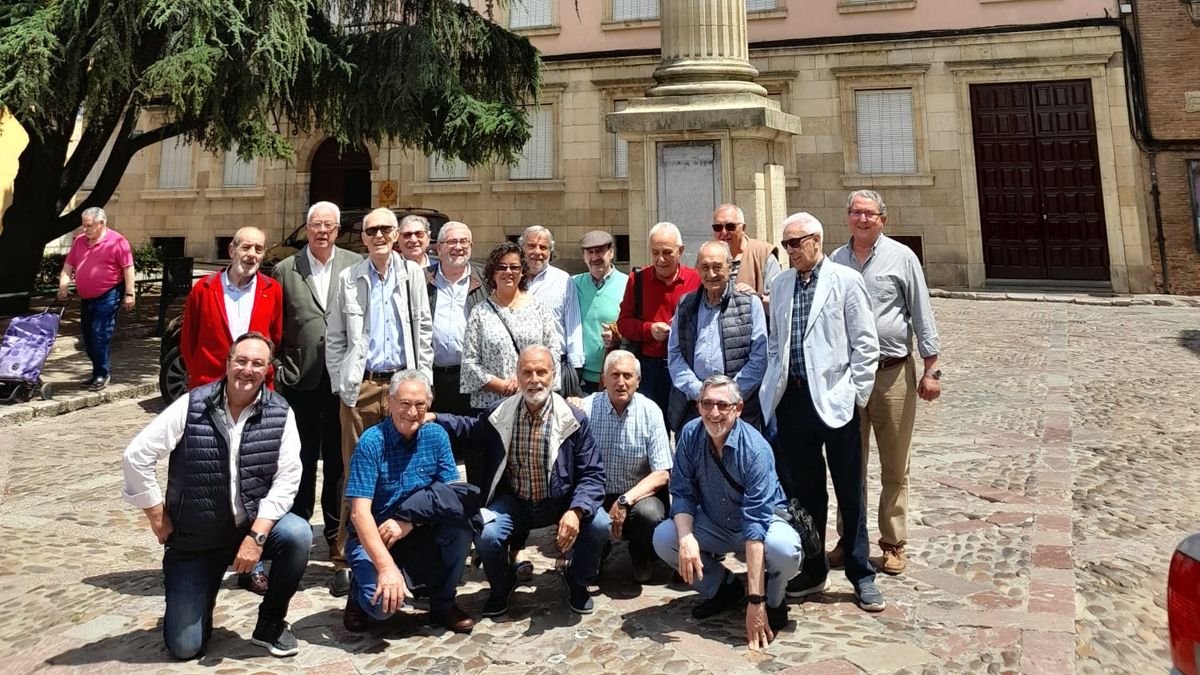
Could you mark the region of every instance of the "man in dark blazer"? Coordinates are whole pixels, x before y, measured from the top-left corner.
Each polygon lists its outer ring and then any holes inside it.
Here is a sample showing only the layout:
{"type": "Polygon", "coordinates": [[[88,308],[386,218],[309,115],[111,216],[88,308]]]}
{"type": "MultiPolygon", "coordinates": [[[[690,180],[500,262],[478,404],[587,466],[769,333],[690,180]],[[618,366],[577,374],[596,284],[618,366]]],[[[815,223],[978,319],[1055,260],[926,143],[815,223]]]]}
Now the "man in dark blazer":
{"type": "Polygon", "coordinates": [[[340,210],[331,202],[318,202],[309,208],[306,223],[308,245],[275,266],[271,275],[283,288],[284,325],[282,342],[278,351],[277,387],[295,412],[301,443],[302,479],[291,511],[306,520],[310,519],[314,510],[316,473],[318,458],[324,462],[321,506],[325,536],[335,570],[331,588],[334,595],[344,595],[349,591],[350,575],[343,553],[334,546],[338,530],[343,487],[343,473],[338,398],[333,392],[325,362],[325,338],[329,312],[340,272],[361,260],[360,255],[335,246],[340,224],[340,210]]]}

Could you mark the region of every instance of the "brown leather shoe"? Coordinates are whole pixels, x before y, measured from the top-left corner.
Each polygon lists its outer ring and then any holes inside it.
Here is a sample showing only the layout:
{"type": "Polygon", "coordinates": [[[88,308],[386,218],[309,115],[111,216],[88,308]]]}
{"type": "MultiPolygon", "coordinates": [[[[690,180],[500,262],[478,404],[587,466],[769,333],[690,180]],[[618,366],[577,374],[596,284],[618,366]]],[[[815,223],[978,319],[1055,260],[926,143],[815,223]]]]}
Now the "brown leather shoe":
{"type": "Polygon", "coordinates": [[[831,569],[839,569],[844,567],[845,563],[845,552],[840,542],[831,550],[827,554],[827,556],[829,563],[831,569]]]}
{"type": "Polygon", "coordinates": [[[897,575],[902,573],[906,570],[907,562],[903,547],[899,547],[886,544],[881,544],[883,554],[880,569],[885,573],[891,575],[897,575]]]}
{"type": "Polygon", "coordinates": [[[366,631],[369,625],[369,617],[353,595],[347,596],[347,601],[343,616],[343,624],[347,631],[358,633],[366,631]]]}
{"type": "Polygon", "coordinates": [[[475,621],[460,608],[456,605],[444,613],[431,612],[429,616],[429,624],[440,625],[456,633],[470,633],[475,625],[475,621]]]}

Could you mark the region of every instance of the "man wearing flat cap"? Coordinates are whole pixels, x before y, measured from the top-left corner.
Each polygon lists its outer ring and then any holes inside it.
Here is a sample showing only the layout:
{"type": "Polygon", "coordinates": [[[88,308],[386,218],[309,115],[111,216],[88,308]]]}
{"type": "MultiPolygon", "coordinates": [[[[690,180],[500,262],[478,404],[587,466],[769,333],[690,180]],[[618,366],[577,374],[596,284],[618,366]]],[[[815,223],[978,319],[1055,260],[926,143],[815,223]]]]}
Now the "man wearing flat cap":
{"type": "Polygon", "coordinates": [[[593,230],[585,233],[580,242],[583,257],[589,271],[573,276],[574,290],[577,296],[581,315],[584,358],[581,380],[584,393],[593,393],[600,389],[601,375],[606,349],[612,346],[614,328],[629,276],[613,267],[614,243],[612,235],[605,230],[593,230]]]}

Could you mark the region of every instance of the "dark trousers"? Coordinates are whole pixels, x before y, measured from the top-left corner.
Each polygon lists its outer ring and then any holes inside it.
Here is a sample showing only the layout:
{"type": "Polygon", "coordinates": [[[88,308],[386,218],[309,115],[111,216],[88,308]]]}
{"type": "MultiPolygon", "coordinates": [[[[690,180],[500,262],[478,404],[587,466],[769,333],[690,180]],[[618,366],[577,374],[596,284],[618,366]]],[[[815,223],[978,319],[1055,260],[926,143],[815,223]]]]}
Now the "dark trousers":
{"type": "Polygon", "coordinates": [[[94,298],[81,300],[81,337],[88,357],[92,364],[92,377],[108,377],[110,373],[110,346],[115,327],[117,313],[121,303],[124,285],[119,284],[106,292],[94,298]]]}
{"type": "MultiPolygon", "coordinates": [[[[403,539],[396,542],[388,551],[405,578],[406,584],[414,596],[429,597],[431,609],[435,612],[444,614],[454,607],[457,587],[463,571],[473,531],[448,525],[429,525],[420,526],[403,539]]],[[[377,620],[385,620],[392,615],[383,611],[382,597],[376,605],[371,603],[379,582],[377,568],[356,536],[351,536],[346,543],[346,558],[353,572],[351,595],[369,616],[377,620]]]]}
{"type": "MultiPolygon", "coordinates": [[[[470,394],[464,394],[459,391],[461,366],[433,366],[433,377],[434,399],[431,412],[470,416],[479,412],[470,406],[470,394]]],[[[451,444],[455,459],[465,465],[468,482],[485,491],[482,481],[485,468],[483,454],[479,448],[461,442],[451,444]]]]}
{"type": "Polygon", "coordinates": [[[311,391],[302,391],[279,385],[278,389],[288,402],[294,413],[301,444],[302,475],[291,512],[308,521],[314,513],[316,476],[318,459],[323,463],[321,506],[324,538],[333,553],[340,521],[340,510],[344,471],[341,449],[341,431],[338,396],[332,393],[328,373],[323,371],[320,383],[311,391]]]}
{"type": "Polygon", "coordinates": [[[599,382],[592,382],[587,380],[581,379],[581,387],[585,396],[601,391],[601,387],[599,382]]]}
{"type": "Polygon", "coordinates": [[[668,410],[670,395],[673,387],[665,358],[638,356],[641,368],[641,379],[638,391],[655,402],[664,413],[668,410]]]}
{"type": "MultiPolygon", "coordinates": [[[[778,474],[788,496],[796,498],[812,517],[815,528],[824,543],[828,508],[826,476],[826,461],[844,523],[843,545],[846,557],[845,574],[851,582],[874,578],[876,572],[868,558],[869,551],[863,494],[862,457],[859,413],[856,408],[852,421],[841,427],[832,429],[822,421],[815,410],[807,384],[799,386],[791,380],[775,413],[778,430],[775,446],[778,474]]],[[[828,559],[823,555],[805,562],[802,572],[809,577],[821,578],[828,570],[828,559]]]]}
{"type": "MultiPolygon", "coordinates": [[[[652,561],[656,558],[652,543],[653,533],[658,524],[665,520],[669,512],[668,501],[670,495],[665,488],[640,500],[628,509],[622,529],[622,539],[628,543],[631,559],[636,563],[644,563],[652,561]]],[[[603,505],[605,512],[611,510],[619,495],[606,495],[603,505]]]]}

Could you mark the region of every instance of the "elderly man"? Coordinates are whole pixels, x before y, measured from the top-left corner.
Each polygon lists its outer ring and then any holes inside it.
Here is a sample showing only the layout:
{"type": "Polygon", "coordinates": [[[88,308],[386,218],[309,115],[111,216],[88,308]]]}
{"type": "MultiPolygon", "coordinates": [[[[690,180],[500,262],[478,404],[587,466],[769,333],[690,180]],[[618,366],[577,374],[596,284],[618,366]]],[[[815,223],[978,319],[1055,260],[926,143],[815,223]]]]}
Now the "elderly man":
{"type": "Polygon", "coordinates": [[[798,533],[775,512],[787,503],[776,473],[771,446],[754,428],[739,419],[744,403],[737,382],[724,375],[714,375],[703,381],[700,401],[701,419],[688,423],[679,435],[670,483],[672,519],[663,521],[655,530],[653,542],[659,556],[678,571],[684,581],[696,589],[704,600],[691,611],[699,621],[736,606],[745,597],[748,601],[745,624],[750,648],[765,647],[788,622],[788,608],[784,598],[786,585],[800,567],[804,552],[798,533]],[[746,586],[716,559],[717,555],[745,550],[746,586]]]}
{"type": "Polygon", "coordinates": [[[758,388],[766,369],[767,345],[767,328],[762,304],[757,295],[734,290],[730,281],[732,258],[729,247],[723,242],[707,242],[701,246],[696,260],[703,287],[686,295],[678,303],[668,341],[668,363],[673,386],[667,418],[670,428],[677,433],[685,423],[698,415],[695,404],[699,400],[702,382],[711,375],[724,374],[736,380],[746,402],[740,419],[758,429],[762,428],[761,409],[756,399],[758,388]]]}
{"type": "Polygon", "coordinates": [[[640,363],[631,352],[615,349],[604,360],[604,390],[584,398],[580,406],[588,417],[594,437],[603,457],[606,483],[604,505],[611,520],[611,537],[628,541],[634,580],[641,584],[650,582],[653,571],[652,536],[655,528],[666,518],[668,507],[667,487],[672,463],[672,455],[661,410],[651,401],[637,391],[640,381],[640,363]]]}
{"type": "Polygon", "coordinates": [[[682,297],[700,287],[700,276],[695,270],[681,263],[684,247],[681,233],[673,223],[661,222],[650,229],[648,240],[649,253],[652,264],[632,275],[622,300],[617,325],[619,333],[630,341],[639,357],[642,371],[642,388],[645,394],[663,410],[667,410],[672,386],[667,360],[669,335],[676,307],[682,297]]]}
{"type": "Polygon", "coordinates": [[[261,602],[251,643],[265,647],[274,656],[292,656],[299,648],[284,618],[307,565],[313,532],[305,520],[289,512],[301,477],[300,446],[294,415],[283,398],[263,387],[273,352],[272,342],[259,332],[242,333],[227,354],[225,377],[182,395],[135,437],[123,453],[124,499],[144,510],[157,541],[165,546],[163,566],[166,609],[162,624],[165,644],[175,658],[191,659],[203,652],[212,631],[214,605],[226,569],[231,563],[237,572],[249,572],[262,559],[272,560],[269,588],[261,602]],[[158,462],[168,458],[166,497],[161,493],[155,472],[158,462]]]}
{"type": "MultiPolygon", "coordinates": [[[[188,375],[189,389],[218,380],[225,375],[225,360],[234,339],[250,331],[261,332],[277,344],[282,339],[283,323],[283,296],[280,284],[258,271],[265,251],[266,236],[262,231],[253,227],[245,227],[236,231],[228,249],[231,263],[225,270],[208,275],[193,287],[186,300],[180,335],[180,350],[188,375]]],[[[269,373],[267,382],[270,387],[273,379],[269,373]]]]}
{"type": "Polygon", "coordinates": [[[427,255],[431,236],[431,230],[429,222],[425,217],[415,214],[410,214],[400,219],[398,226],[398,233],[399,251],[404,258],[415,263],[422,268],[427,268],[436,260],[427,255]]]}
{"type": "MultiPolygon", "coordinates": [[[[578,383],[577,373],[572,377],[565,368],[578,369],[584,367],[584,357],[579,299],[576,294],[570,275],[561,269],[549,264],[555,250],[555,241],[550,230],[540,226],[532,226],[525,229],[518,241],[525,253],[529,271],[528,292],[553,311],[563,347],[562,352],[562,364],[558,369],[560,380],[569,383],[578,383]]],[[[562,390],[563,395],[579,395],[579,391],[568,388],[562,390]]]]}
{"type": "MultiPolygon", "coordinates": [[[[938,334],[921,265],[913,251],[882,233],[887,220],[886,205],[881,195],[868,189],[851,192],[846,208],[851,240],[832,254],[830,259],[862,274],[872,302],[881,355],[874,386],[866,406],[860,410],[864,496],[871,429],[875,435],[881,469],[881,490],[878,507],[879,543],[883,553],[881,568],[886,574],[901,574],[906,568],[907,521],[910,450],[916,410],[916,398],[932,402],[940,395],[939,344],[938,334]],[[912,350],[914,332],[918,351],[923,359],[923,374],[918,380],[912,350]]],[[[831,567],[844,564],[844,547],[840,544],[829,553],[831,567]]]]}
{"type": "Polygon", "coordinates": [[[135,269],[130,245],[125,237],[107,227],[107,217],[105,211],[97,206],[84,210],[81,217],[83,233],[75,237],[60,272],[57,298],[64,301],[69,295],[69,285],[72,279],[81,298],[80,328],[85,350],[92,365],[91,376],[84,385],[90,390],[99,391],[106,387],[110,379],[110,345],[115,326],[118,306],[130,312],[135,304],[135,269]]]}
{"type": "MultiPolygon", "coordinates": [[[[811,515],[816,530],[824,539],[828,504],[825,462],[845,521],[846,575],[853,585],[856,603],[865,611],[881,611],[887,606],[875,583],[875,571],[869,559],[863,500],[859,407],[867,405],[880,352],[871,307],[862,276],[845,266],[825,263],[822,251],[823,226],[808,213],[797,213],[784,220],[784,243],[793,268],[778,275],[772,287],[771,323],[774,328],[768,342],[768,367],[759,394],[767,424],[777,422],[778,469],[783,484],[811,515]]],[[[788,584],[788,596],[801,598],[823,592],[827,584],[828,561],[824,556],[806,561],[804,571],[788,584]]]]}
{"type": "Polygon", "coordinates": [[[335,571],[330,584],[338,594],[349,590],[349,573],[342,551],[335,546],[340,523],[340,498],[343,470],[338,397],[333,393],[325,361],[325,337],[337,279],[341,272],[361,260],[360,255],[335,246],[340,224],[340,209],[332,202],[319,202],[310,206],[306,219],[306,247],[278,263],[272,270],[272,278],[280,284],[283,294],[283,337],[276,380],[279,392],[286,398],[295,414],[300,437],[303,473],[292,511],[307,521],[313,516],[318,460],[323,464],[321,499],[323,533],[335,571]]]}
{"type": "Polygon", "coordinates": [[[430,622],[459,633],[469,633],[475,622],[455,604],[456,587],[462,573],[472,533],[469,510],[460,503],[456,506],[442,505],[458,513],[440,516],[427,513],[419,520],[404,509],[408,499],[421,492],[437,489],[439,505],[456,494],[446,486],[459,480],[447,433],[440,426],[423,423],[433,395],[427,377],[417,370],[396,372],[389,384],[389,418],[365,431],[354,453],[344,494],[351,502],[352,534],[347,542],[347,558],[353,568],[353,588],[348,598],[343,620],[346,628],[356,633],[368,628],[368,619],[385,620],[395,613],[412,594],[430,596],[430,622]]]}
{"type": "MultiPolygon", "coordinates": [[[[392,251],[398,236],[396,216],[390,209],[378,208],[364,218],[362,239],[368,250],[368,258],[342,271],[338,278],[326,336],[326,362],[333,392],[340,397],[341,448],[344,467],[350,465],[353,452],[363,430],[388,417],[387,384],[395,373],[407,369],[419,370],[431,379],[432,367],[432,318],[422,268],[392,251]]],[[[344,551],[349,506],[343,501],[336,547],[344,551]]]]}
{"type": "Polygon", "coordinates": [[[733,257],[731,277],[736,284],[736,291],[758,295],[765,306],[769,301],[768,291],[773,280],[782,271],[777,258],[778,249],[767,242],[751,238],[745,231],[746,226],[744,212],[740,207],[732,204],[723,204],[714,211],[712,225],[714,234],[713,239],[727,243],[733,257]]]}
{"type": "Polygon", "coordinates": [[[619,315],[620,306],[629,277],[615,268],[612,263],[614,255],[614,243],[611,233],[601,230],[591,230],[582,237],[580,245],[588,271],[574,276],[573,281],[582,319],[582,335],[584,355],[584,362],[581,379],[582,388],[585,393],[592,393],[598,390],[605,353],[612,340],[615,323],[619,315]]]}
{"type": "Polygon", "coordinates": [[[550,350],[535,344],[523,350],[517,364],[518,393],[490,406],[476,418],[437,414],[431,418],[446,428],[451,438],[471,443],[483,449],[486,456],[484,530],[474,541],[491,588],[481,614],[487,618],[506,614],[517,582],[507,550],[510,541],[523,541],[530,529],[557,525],[555,544],[570,561],[563,578],[572,612],[589,615],[595,606],[586,586],[596,577],[602,548],[609,535],[611,521],[602,507],[605,488],[605,473],[601,455],[594,441],[587,417],[552,391],[556,364],[550,350]]]}

